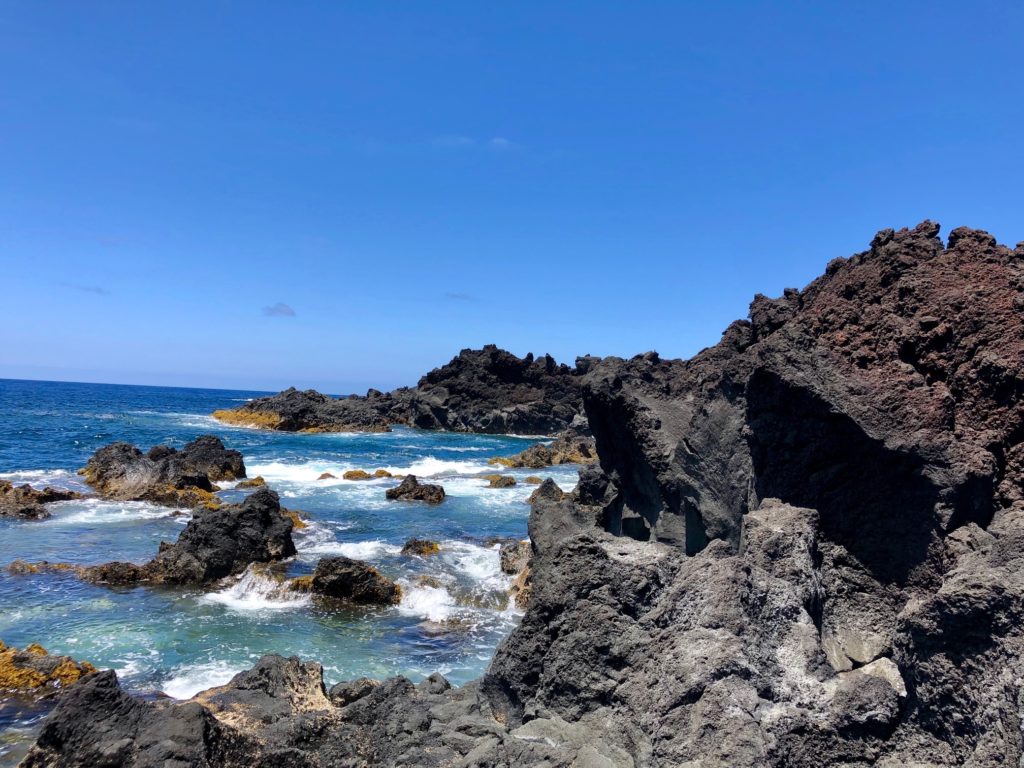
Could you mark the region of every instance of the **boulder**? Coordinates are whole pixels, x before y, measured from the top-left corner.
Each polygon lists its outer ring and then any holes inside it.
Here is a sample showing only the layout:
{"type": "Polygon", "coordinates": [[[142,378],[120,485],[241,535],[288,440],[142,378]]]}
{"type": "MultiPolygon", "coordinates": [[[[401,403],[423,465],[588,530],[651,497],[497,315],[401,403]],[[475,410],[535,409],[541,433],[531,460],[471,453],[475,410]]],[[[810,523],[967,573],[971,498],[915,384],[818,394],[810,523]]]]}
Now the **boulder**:
{"type": "Polygon", "coordinates": [[[344,472],[343,479],[348,480],[367,480],[373,477],[371,474],[363,470],[351,470],[344,472]]]}
{"type": "MultiPolygon", "coordinates": [[[[114,586],[129,586],[141,583],[204,586],[228,576],[241,574],[250,564],[276,562],[297,554],[291,536],[293,523],[280,506],[278,495],[270,489],[261,488],[249,495],[242,503],[196,512],[174,544],[162,542],[155,558],[144,564],[113,562],[91,566],[67,566],[83,579],[92,583],[114,586]]],[[[54,568],[48,564],[42,564],[50,571],[54,568]]]]}
{"type": "Polygon", "coordinates": [[[122,500],[141,500],[174,506],[195,507],[199,506],[214,507],[221,503],[213,494],[215,481],[243,479],[246,475],[242,456],[238,451],[226,449],[220,439],[207,434],[187,444],[181,451],[169,446],[156,446],[146,453],[127,443],[118,442],[99,449],[81,471],[85,481],[106,498],[122,500]]]}
{"type": "Polygon", "coordinates": [[[311,591],[316,594],[362,604],[389,605],[397,604],[401,597],[401,590],[397,584],[379,573],[376,569],[365,563],[342,556],[321,559],[317,564],[311,583],[311,591]]]}
{"type": "Polygon", "coordinates": [[[543,442],[532,445],[520,453],[509,457],[498,457],[490,459],[488,463],[511,468],[520,468],[539,469],[560,464],[590,464],[596,462],[597,456],[593,437],[579,435],[573,432],[564,432],[550,442],[543,442]]]}
{"type": "Polygon", "coordinates": [[[439,504],[444,500],[445,494],[443,487],[436,484],[420,484],[414,475],[407,475],[397,487],[388,489],[385,494],[387,499],[392,500],[415,501],[423,501],[429,504],[439,504]]]}
{"type": "Polygon", "coordinates": [[[509,475],[490,474],[488,475],[483,475],[482,478],[488,481],[488,487],[493,488],[506,488],[516,486],[516,481],[514,477],[509,475]]]}
{"type": "Polygon", "coordinates": [[[266,480],[261,476],[257,476],[253,478],[240,481],[235,487],[238,489],[250,489],[264,487],[266,486],[266,480]]]}
{"type": "Polygon", "coordinates": [[[324,472],[317,478],[318,480],[337,479],[335,475],[334,475],[329,472],[324,472]]]}
{"type": "Polygon", "coordinates": [[[0,480],[0,518],[6,517],[24,520],[42,520],[51,517],[50,512],[46,510],[45,505],[53,502],[70,500],[82,498],[82,495],[76,492],[46,487],[41,490],[35,489],[28,485],[14,486],[11,482],[0,480]]]}
{"type": "Polygon", "coordinates": [[[441,550],[440,545],[436,542],[424,539],[412,538],[405,542],[401,551],[401,555],[411,555],[426,556],[438,553],[441,550]]]}
{"type": "Polygon", "coordinates": [[[97,671],[89,662],[78,662],[67,656],[52,656],[38,644],[31,644],[23,650],[7,646],[0,640],[0,693],[38,696],[50,693],[73,684],[85,676],[97,671]]]}
{"type": "Polygon", "coordinates": [[[503,573],[510,575],[515,575],[522,571],[528,564],[532,551],[530,541],[514,541],[503,543],[499,550],[500,566],[503,573]]]}

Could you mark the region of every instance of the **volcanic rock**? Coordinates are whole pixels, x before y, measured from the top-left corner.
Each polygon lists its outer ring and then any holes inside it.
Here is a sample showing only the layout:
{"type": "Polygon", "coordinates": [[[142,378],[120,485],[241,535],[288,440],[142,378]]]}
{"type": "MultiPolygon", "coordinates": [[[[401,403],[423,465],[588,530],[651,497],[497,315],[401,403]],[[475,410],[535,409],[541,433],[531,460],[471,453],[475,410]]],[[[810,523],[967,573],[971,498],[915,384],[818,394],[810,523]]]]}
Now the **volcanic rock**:
{"type": "Polygon", "coordinates": [[[28,485],[14,486],[11,482],[0,480],[0,517],[10,517],[25,520],[42,520],[51,517],[50,513],[45,508],[45,504],[82,498],[80,493],[46,487],[41,490],[35,489],[28,485]]]}
{"type": "Polygon", "coordinates": [[[301,391],[292,388],[271,397],[257,398],[236,409],[216,411],[213,416],[228,423],[288,431],[386,431],[395,423],[429,429],[483,433],[550,434],[572,427],[577,430],[584,424],[579,387],[582,377],[597,360],[593,358],[579,358],[574,368],[558,364],[549,356],[520,358],[491,344],[479,350],[464,350],[447,364],[426,374],[414,388],[402,388],[386,394],[371,389],[365,397],[333,398],[311,390],[301,391]]]}
{"type": "Polygon", "coordinates": [[[0,640],[0,693],[42,695],[73,684],[84,676],[95,672],[96,668],[87,662],[78,662],[67,656],[53,656],[37,644],[30,645],[23,650],[8,647],[0,640]]]}
{"type": "Polygon", "coordinates": [[[280,561],[297,553],[290,535],[294,524],[282,511],[277,493],[262,487],[251,494],[240,505],[227,505],[216,509],[197,511],[174,544],[162,543],[156,558],[142,565],[115,562],[81,568],[79,575],[87,581],[114,586],[140,583],[186,585],[205,585],[227,576],[241,574],[249,564],[280,561]]]}
{"type": "Polygon", "coordinates": [[[386,498],[392,500],[417,501],[423,501],[429,504],[439,504],[444,500],[445,494],[443,487],[436,484],[420,484],[414,475],[407,475],[399,485],[386,491],[386,498]]]}
{"type": "Polygon", "coordinates": [[[362,562],[341,556],[321,559],[317,564],[311,583],[311,589],[313,593],[363,604],[392,605],[398,603],[401,597],[401,590],[397,584],[383,576],[374,568],[362,562]]]}
{"type": "Polygon", "coordinates": [[[401,550],[401,555],[413,555],[426,556],[438,553],[440,550],[440,545],[436,542],[423,539],[414,538],[406,541],[401,550]]]}
{"type": "Polygon", "coordinates": [[[550,466],[565,464],[588,464],[598,461],[593,438],[566,432],[557,436],[555,440],[549,443],[536,443],[518,454],[507,457],[498,457],[490,459],[488,463],[513,468],[523,468],[538,469],[550,466]]]}
{"type": "Polygon", "coordinates": [[[134,446],[123,442],[114,443],[98,450],[90,459],[81,472],[86,482],[95,488],[103,497],[120,500],[140,500],[175,506],[215,506],[220,503],[213,495],[214,483],[219,480],[234,480],[246,477],[242,456],[238,451],[226,449],[220,439],[206,434],[189,443],[180,451],[168,446],[155,446],[146,454],[134,446]]]}

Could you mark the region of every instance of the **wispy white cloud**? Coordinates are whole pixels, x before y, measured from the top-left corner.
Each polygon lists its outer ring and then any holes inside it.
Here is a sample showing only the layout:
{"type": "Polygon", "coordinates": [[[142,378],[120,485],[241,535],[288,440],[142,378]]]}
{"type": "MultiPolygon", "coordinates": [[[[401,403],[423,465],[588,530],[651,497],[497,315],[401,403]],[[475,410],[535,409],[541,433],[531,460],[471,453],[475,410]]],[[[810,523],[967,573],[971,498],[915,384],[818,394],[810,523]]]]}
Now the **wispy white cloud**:
{"type": "Polygon", "coordinates": [[[72,282],[60,281],[57,285],[81,292],[88,293],[101,296],[105,296],[111,294],[109,290],[101,286],[95,285],[81,284],[72,282]]]}
{"type": "Polygon", "coordinates": [[[499,136],[484,138],[461,135],[446,135],[435,138],[432,143],[436,146],[449,149],[470,148],[482,148],[497,151],[506,151],[517,148],[518,145],[505,137],[499,136]]]}
{"type": "Polygon", "coordinates": [[[294,309],[287,304],[282,302],[278,302],[274,304],[263,308],[263,315],[270,317],[295,317],[296,313],[294,309]]]}

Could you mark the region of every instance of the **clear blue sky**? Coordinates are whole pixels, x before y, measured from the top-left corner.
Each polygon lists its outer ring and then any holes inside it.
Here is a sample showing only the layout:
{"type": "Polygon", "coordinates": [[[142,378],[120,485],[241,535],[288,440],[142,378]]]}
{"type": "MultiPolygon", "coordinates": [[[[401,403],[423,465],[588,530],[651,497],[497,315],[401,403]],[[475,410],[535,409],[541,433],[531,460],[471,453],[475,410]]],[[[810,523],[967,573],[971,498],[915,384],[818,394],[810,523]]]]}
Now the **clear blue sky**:
{"type": "Polygon", "coordinates": [[[831,258],[864,249],[877,229],[937,219],[945,232],[962,223],[986,229],[1011,245],[1024,238],[1024,4],[1005,2],[696,3],[150,2],[0,2],[0,275],[5,313],[0,329],[0,376],[273,389],[292,384],[342,392],[409,383],[462,348],[492,342],[522,353],[629,355],[656,348],[664,356],[687,356],[716,341],[729,321],[745,315],[752,294],[807,284],[831,258]]]}

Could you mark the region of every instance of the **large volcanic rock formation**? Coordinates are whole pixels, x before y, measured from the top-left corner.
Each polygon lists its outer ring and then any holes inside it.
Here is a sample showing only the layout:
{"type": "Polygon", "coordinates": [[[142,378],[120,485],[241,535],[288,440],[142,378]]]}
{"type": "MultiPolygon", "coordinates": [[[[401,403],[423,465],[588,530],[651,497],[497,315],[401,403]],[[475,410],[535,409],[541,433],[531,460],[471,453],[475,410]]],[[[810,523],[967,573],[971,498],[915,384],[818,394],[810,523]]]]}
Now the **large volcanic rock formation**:
{"type": "Polygon", "coordinates": [[[583,397],[601,464],[585,468],[574,493],[538,492],[530,517],[532,595],[522,623],[502,645],[482,682],[449,692],[439,679],[418,689],[399,678],[327,705],[317,674],[280,671],[284,660],[263,660],[258,685],[236,678],[253,713],[215,703],[166,708],[127,701],[109,676],[98,675],[72,688],[44,728],[28,765],[81,765],[82,757],[123,749],[127,765],[146,766],[154,721],[206,717],[204,729],[175,729],[163,748],[177,755],[203,754],[212,766],[270,764],[286,755],[290,765],[764,766],[1016,766],[1024,757],[1024,423],[1024,246],[1010,251],[981,231],[955,229],[944,248],[936,225],[926,222],[911,230],[881,231],[866,252],[830,263],[823,277],[778,299],[755,298],[749,320],[732,324],[719,344],[687,361],[666,361],[651,353],[628,360],[606,359],[584,378],[583,397]],[[119,713],[149,707],[132,720],[119,713]],[[294,695],[296,676],[308,694],[294,695]]]}
{"type": "Polygon", "coordinates": [[[97,450],[79,474],[104,497],[122,500],[141,500],[176,506],[216,506],[220,502],[211,494],[217,481],[242,479],[247,475],[241,453],[226,448],[220,439],[211,434],[196,438],[179,450],[167,445],[154,446],[146,454],[136,447],[124,442],[114,443],[97,450]]]}
{"type": "Polygon", "coordinates": [[[594,363],[594,358],[578,358],[575,368],[557,364],[548,354],[536,360],[531,353],[522,359],[491,344],[479,350],[465,349],[447,364],[426,374],[414,388],[402,388],[387,394],[372,390],[364,397],[332,398],[312,390],[298,391],[293,388],[272,396],[256,399],[236,409],[217,411],[214,416],[229,423],[288,431],[387,431],[390,424],[404,424],[421,428],[480,433],[553,434],[582,421],[581,379],[594,363]]]}
{"type": "Polygon", "coordinates": [[[77,574],[90,582],[118,586],[141,584],[206,585],[225,577],[242,573],[250,564],[274,562],[296,555],[296,550],[291,536],[293,521],[281,507],[277,493],[267,488],[261,488],[248,496],[242,503],[197,511],[174,543],[161,543],[158,555],[143,565],[124,562],[115,562],[77,568],[77,574]]]}

